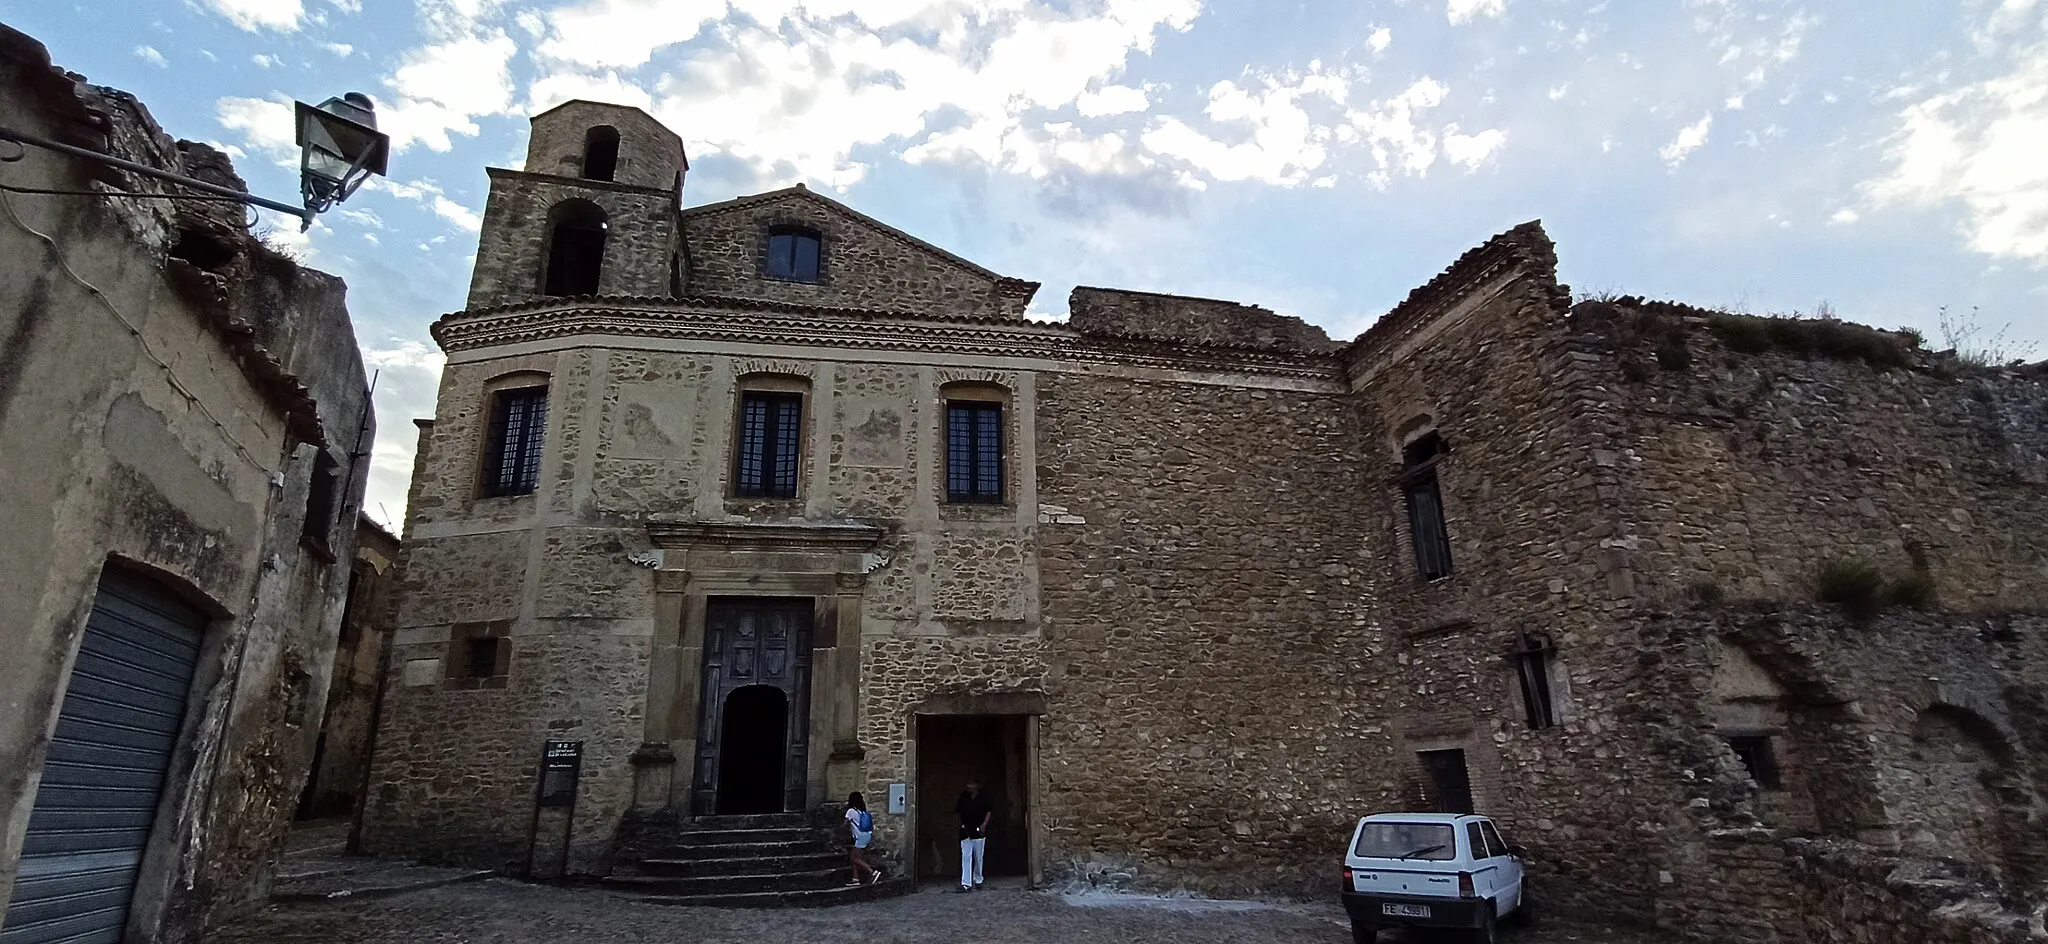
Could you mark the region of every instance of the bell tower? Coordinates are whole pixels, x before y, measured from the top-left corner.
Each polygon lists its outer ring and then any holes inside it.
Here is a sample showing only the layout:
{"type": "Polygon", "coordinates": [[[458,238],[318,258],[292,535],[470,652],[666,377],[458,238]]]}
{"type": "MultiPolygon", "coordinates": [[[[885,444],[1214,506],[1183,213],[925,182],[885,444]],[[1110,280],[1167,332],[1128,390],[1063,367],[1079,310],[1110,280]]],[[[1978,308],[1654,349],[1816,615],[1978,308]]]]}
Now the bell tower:
{"type": "Polygon", "coordinates": [[[467,304],[471,309],[542,298],[605,295],[661,296],[670,295],[683,183],[688,164],[680,137],[636,107],[574,100],[534,116],[524,169],[487,168],[491,182],[467,304]]]}

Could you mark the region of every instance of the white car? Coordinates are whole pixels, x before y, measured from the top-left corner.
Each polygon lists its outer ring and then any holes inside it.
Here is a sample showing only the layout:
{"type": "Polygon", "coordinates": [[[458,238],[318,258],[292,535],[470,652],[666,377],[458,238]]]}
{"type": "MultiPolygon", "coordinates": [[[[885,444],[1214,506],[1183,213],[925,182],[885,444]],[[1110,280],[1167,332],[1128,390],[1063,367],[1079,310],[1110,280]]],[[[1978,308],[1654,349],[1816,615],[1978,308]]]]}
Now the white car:
{"type": "Polygon", "coordinates": [[[1479,815],[1432,813],[1381,813],[1360,819],[1345,857],[1343,899],[1357,944],[1374,944],[1381,930],[1405,927],[1467,929],[1475,942],[1494,942],[1497,924],[1505,920],[1526,921],[1531,911],[1523,895],[1522,850],[1503,841],[1491,820],[1479,815]]]}

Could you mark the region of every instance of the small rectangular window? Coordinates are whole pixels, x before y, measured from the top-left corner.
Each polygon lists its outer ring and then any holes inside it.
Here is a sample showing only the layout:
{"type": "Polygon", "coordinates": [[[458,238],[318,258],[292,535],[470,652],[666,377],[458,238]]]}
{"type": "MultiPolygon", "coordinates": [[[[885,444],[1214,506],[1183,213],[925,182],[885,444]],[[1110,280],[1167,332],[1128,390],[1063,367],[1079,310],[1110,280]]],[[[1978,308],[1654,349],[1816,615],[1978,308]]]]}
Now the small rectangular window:
{"type": "Polygon", "coordinates": [[[1426,582],[1448,577],[1451,573],[1451,547],[1448,537],[1442,496],[1436,472],[1436,460],[1445,450],[1442,438],[1431,432],[1406,448],[1404,471],[1401,479],[1409,516],[1412,543],[1419,576],[1426,582]]]}
{"type": "Polygon", "coordinates": [[[1531,730],[1542,730],[1559,724],[1558,704],[1552,680],[1556,667],[1556,650],[1546,635],[1539,633],[1521,633],[1513,654],[1513,660],[1524,705],[1526,723],[1531,730]]]}
{"type": "Polygon", "coordinates": [[[735,492],[741,497],[796,498],[801,451],[802,394],[793,393],[747,392],[742,395],[735,492]]]}
{"type": "Polygon", "coordinates": [[[813,282],[820,278],[821,240],[815,233],[792,229],[772,231],[769,238],[766,271],[767,276],[778,279],[813,282]]]}
{"type": "Polygon", "coordinates": [[[451,627],[445,656],[447,688],[458,690],[505,687],[509,674],[511,650],[508,620],[478,623],[457,623],[451,627]]]}
{"type": "Polygon", "coordinates": [[[1766,735],[1731,735],[1724,738],[1744,766],[1751,778],[1763,789],[1778,789],[1781,785],[1780,773],[1775,760],[1770,737],[1766,735]]]}
{"type": "Polygon", "coordinates": [[[1005,500],[1004,481],[1003,412],[1001,403],[980,401],[948,401],[946,407],[947,427],[946,477],[947,501],[958,503],[1000,503],[1005,500]]]}
{"type": "Polygon", "coordinates": [[[473,637],[467,640],[466,653],[465,678],[487,678],[495,675],[498,658],[498,648],[502,640],[496,637],[473,637]]]}
{"type": "Polygon", "coordinates": [[[485,498],[531,494],[537,486],[547,408],[547,386],[501,390],[494,395],[484,467],[482,492],[485,498]]]}

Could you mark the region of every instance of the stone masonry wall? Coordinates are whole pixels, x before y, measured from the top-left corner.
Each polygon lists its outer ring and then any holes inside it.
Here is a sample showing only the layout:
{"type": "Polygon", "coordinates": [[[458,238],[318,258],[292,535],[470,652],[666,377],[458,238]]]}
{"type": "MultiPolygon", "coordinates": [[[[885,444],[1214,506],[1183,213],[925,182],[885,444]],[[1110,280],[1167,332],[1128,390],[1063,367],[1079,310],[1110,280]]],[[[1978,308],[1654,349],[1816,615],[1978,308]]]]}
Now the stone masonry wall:
{"type": "Polygon", "coordinates": [[[1069,301],[1069,325],[1086,335],[1323,354],[1345,346],[1329,339],[1323,330],[1294,317],[1279,315],[1262,307],[1218,300],[1089,287],[1074,288],[1069,301]]]}
{"type": "MultiPolygon", "coordinates": [[[[1733,351],[1708,312],[1641,312],[1625,306],[1582,304],[1572,322],[1600,340],[1603,382],[1616,394],[1627,428],[1619,448],[1601,457],[1626,468],[1635,485],[1628,532],[1617,536],[1644,593],[1673,600],[1709,583],[1729,598],[1811,599],[1814,574],[1831,560],[1866,559],[1894,577],[1925,570],[1944,605],[1969,611],[2048,607],[2048,384],[2039,373],[1941,368],[1923,353],[1911,353],[1907,366],[1885,369],[1856,360],[1781,349],[1733,351]]],[[[1767,329],[1795,337],[1801,322],[1773,324],[1767,329]]]]}
{"type": "Polygon", "coordinates": [[[1046,866],[1050,879],[1093,882],[1121,873],[1143,888],[1187,887],[1217,894],[1327,894],[1332,865],[1358,815],[1385,806],[1392,793],[1387,738],[1373,732],[1372,692],[1397,678],[1371,619],[1371,559],[1355,514],[1361,471],[1354,418],[1339,395],[1045,374],[1039,380],[1040,501],[1062,512],[1038,531],[1046,645],[1048,712],[1041,731],[1046,866]]]}
{"type": "Polygon", "coordinates": [[[1005,279],[935,251],[800,188],[689,209],[682,218],[689,263],[687,293],[694,295],[734,296],[812,305],[879,310],[943,317],[1004,317],[1021,319],[1024,299],[1004,290],[1005,279]],[[777,225],[798,225],[821,234],[820,278],[816,283],[770,279],[765,276],[769,231],[777,225]]]}
{"type": "Polygon", "coordinates": [[[1524,227],[1475,250],[1359,340],[1352,367],[1363,432],[1361,526],[1368,537],[1377,616],[1388,635],[1386,658],[1399,681],[1372,699],[1374,719],[1396,739],[1402,806],[1429,808],[1429,781],[1414,752],[1462,749],[1479,811],[1497,817],[1509,839],[1530,849],[1532,896],[1543,907],[1620,914],[1655,892],[1659,876],[1648,845],[1682,801],[1660,775],[1649,723],[1659,706],[1644,699],[1643,666],[1659,658],[1632,631],[1629,579],[1617,554],[1606,546],[1619,490],[1618,471],[1598,461],[1611,427],[1579,338],[1566,330],[1548,239],[1524,227]],[[1435,466],[1451,544],[1452,576],[1425,583],[1418,575],[1401,475],[1405,442],[1431,429],[1449,446],[1435,466]],[[1559,725],[1531,731],[1510,654],[1521,631],[1544,634],[1557,646],[1552,689],[1559,725]]]}
{"type": "Polygon", "coordinates": [[[606,213],[606,237],[597,295],[666,296],[672,292],[677,262],[669,246],[675,230],[675,196],[669,191],[493,168],[484,216],[492,222],[480,234],[467,306],[477,308],[538,299],[546,264],[553,210],[565,200],[580,199],[594,204],[606,213]]]}
{"type": "Polygon", "coordinates": [[[581,179],[584,174],[586,135],[595,126],[610,126],[620,134],[613,180],[618,183],[645,188],[674,189],[677,172],[685,167],[683,142],[674,132],[639,108],[586,101],[570,101],[534,117],[523,171],[581,179]]]}

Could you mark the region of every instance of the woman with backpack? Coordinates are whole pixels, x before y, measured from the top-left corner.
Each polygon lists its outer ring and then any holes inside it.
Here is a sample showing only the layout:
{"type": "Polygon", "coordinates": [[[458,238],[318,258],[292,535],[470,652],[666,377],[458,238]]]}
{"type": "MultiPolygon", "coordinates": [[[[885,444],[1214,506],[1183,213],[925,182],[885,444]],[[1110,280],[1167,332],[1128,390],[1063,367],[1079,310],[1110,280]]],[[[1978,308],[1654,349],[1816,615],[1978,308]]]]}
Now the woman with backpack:
{"type": "Polygon", "coordinates": [[[848,885],[873,884],[881,879],[881,871],[870,865],[865,858],[865,851],[873,840],[873,821],[861,792],[853,792],[849,796],[845,818],[851,830],[852,840],[850,859],[854,874],[848,885]]]}

